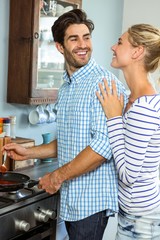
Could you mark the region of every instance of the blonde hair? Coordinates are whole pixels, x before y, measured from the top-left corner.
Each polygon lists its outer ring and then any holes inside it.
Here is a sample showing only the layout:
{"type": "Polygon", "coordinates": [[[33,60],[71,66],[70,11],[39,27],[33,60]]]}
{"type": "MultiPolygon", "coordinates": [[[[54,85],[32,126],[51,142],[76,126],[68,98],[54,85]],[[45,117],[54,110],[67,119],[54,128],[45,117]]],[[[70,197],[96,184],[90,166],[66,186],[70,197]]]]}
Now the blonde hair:
{"type": "Polygon", "coordinates": [[[140,46],[144,46],[145,50],[146,48],[146,53],[144,59],[144,66],[147,72],[152,72],[156,70],[159,66],[160,62],[160,31],[159,29],[152,26],[153,25],[145,24],[137,24],[132,26],[128,29],[129,39],[130,44],[135,47],[140,46]]]}

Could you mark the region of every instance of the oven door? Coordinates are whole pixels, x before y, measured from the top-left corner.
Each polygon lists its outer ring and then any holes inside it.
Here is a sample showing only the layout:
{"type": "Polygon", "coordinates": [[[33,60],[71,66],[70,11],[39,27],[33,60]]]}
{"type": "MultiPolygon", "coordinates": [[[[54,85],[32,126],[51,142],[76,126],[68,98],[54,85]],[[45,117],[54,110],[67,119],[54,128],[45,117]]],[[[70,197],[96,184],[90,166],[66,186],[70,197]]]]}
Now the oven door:
{"type": "Polygon", "coordinates": [[[0,213],[0,239],[7,240],[56,240],[57,213],[57,207],[58,203],[59,195],[49,195],[44,192],[32,198],[32,197],[16,203],[14,203],[5,208],[0,209],[2,211],[4,211],[0,213]],[[38,200],[37,201],[36,197],[41,199],[38,200]]]}
{"type": "Polygon", "coordinates": [[[56,222],[57,222],[56,220],[52,220],[52,221],[45,223],[42,224],[33,229],[26,233],[24,233],[16,237],[9,239],[12,240],[23,240],[21,239],[26,240],[56,240],[56,222]]]}

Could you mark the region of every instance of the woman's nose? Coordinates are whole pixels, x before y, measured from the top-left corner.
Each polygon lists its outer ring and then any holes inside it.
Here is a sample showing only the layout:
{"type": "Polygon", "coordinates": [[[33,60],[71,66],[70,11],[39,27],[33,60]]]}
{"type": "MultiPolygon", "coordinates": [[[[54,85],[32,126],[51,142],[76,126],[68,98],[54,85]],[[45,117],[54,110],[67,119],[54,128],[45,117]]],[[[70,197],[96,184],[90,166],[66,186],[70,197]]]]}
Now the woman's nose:
{"type": "Polygon", "coordinates": [[[116,44],[115,43],[112,47],[111,45],[111,50],[114,51],[116,47],[116,44]]]}

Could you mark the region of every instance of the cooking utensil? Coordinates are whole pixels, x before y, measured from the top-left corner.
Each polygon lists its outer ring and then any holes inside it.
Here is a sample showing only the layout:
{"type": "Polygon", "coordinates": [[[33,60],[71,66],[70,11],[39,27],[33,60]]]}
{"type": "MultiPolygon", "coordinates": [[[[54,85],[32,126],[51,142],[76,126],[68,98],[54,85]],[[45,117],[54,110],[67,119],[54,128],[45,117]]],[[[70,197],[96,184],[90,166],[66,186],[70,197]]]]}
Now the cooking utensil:
{"type": "Polygon", "coordinates": [[[7,170],[5,163],[6,163],[7,156],[7,152],[5,151],[3,158],[3,162],[1,166],[0,167],[0,172],[5,173],[7,170]]]}
{"type": "Polygon", "coordinates": [[[18,173],[10,172],[6,172],[4,173],[0,173],[0,192],[3,192],[16,191],[23,188],[30,188],[38,184],[40,182],[36,180],[30,180],[30,177],[26,175],[18,173]]]}

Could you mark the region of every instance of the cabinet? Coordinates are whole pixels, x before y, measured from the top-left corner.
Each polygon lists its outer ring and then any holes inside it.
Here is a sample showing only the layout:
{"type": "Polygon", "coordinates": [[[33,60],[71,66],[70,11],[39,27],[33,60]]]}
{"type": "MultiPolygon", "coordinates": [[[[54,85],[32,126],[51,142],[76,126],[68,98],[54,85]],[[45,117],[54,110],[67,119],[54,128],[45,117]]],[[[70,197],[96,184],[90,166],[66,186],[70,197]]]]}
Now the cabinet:
{"type": "Polygon", "coordinates": [[[10,12],[9,35],[8,81],[7,90],[7,103],[14,103],[36,105],[50,103],[52,103],[56,100],[59,87],[62,83],[62,77],[64,69],[64,60],[55,47],[51,31],[51,27],[58,16],[59,16],[66,11],[77,8],[81,8],[82,4],[82,0],[59,0],[55,1],[45,0],[10,0],[10,12]]]}

